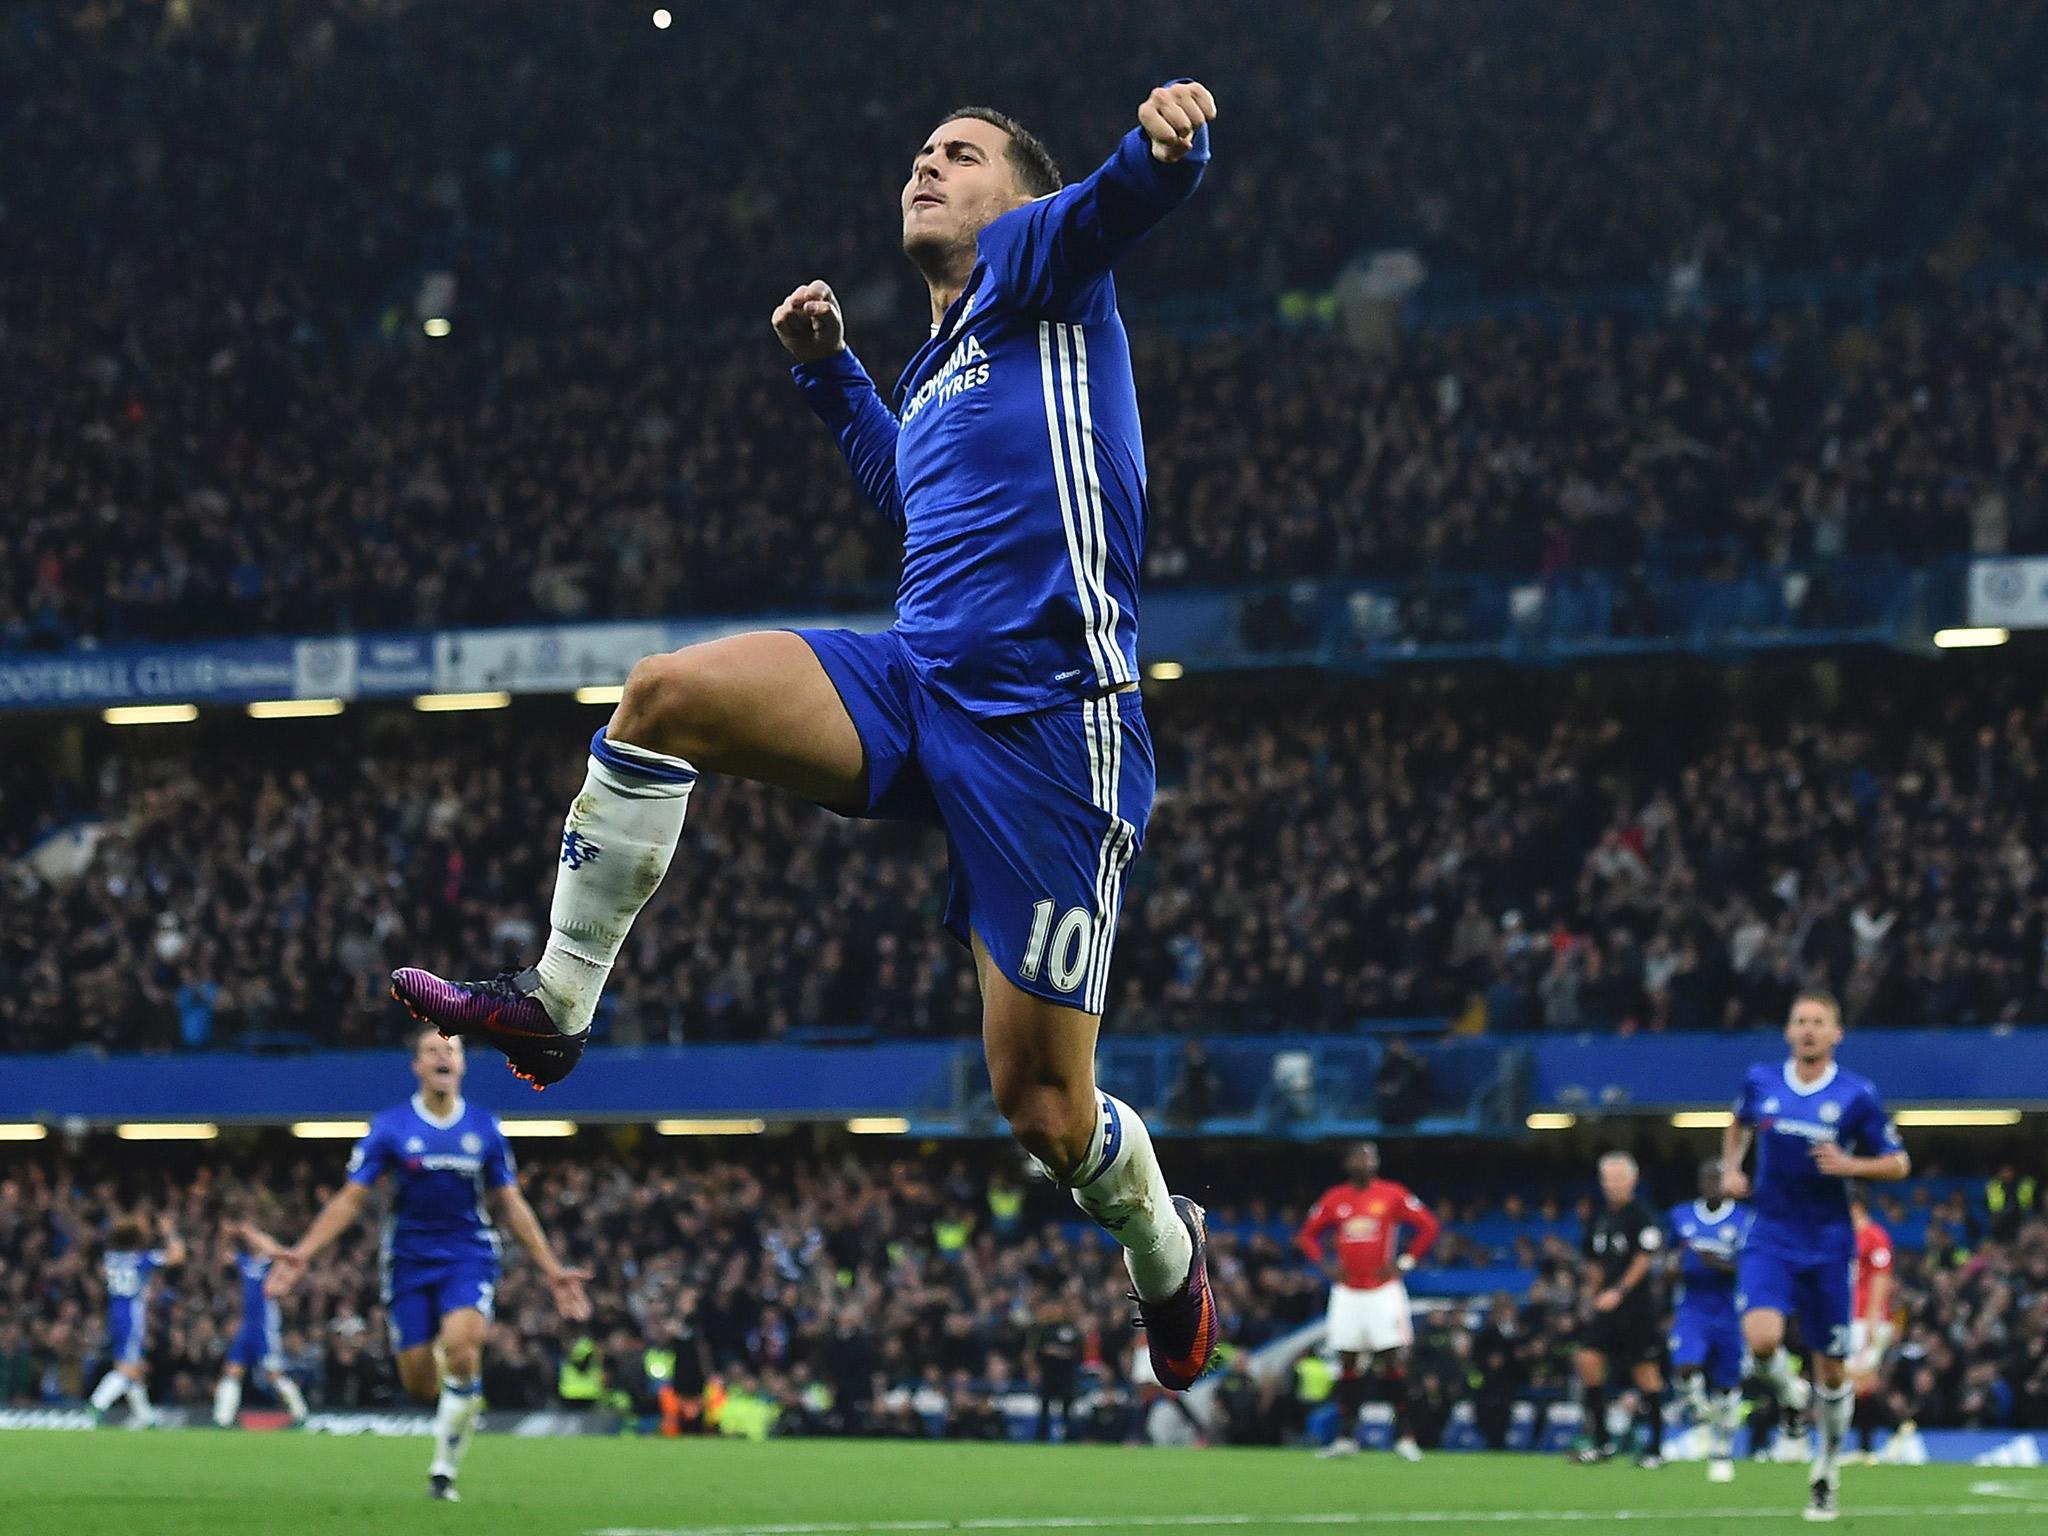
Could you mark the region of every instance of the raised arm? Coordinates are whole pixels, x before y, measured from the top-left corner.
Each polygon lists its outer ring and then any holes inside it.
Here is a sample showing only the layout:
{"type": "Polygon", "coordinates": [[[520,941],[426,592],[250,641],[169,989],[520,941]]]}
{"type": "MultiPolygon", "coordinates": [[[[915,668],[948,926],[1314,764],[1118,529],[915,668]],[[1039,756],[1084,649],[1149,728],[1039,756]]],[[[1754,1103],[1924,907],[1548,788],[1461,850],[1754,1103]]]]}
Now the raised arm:
{"type": "Polygon", "coordinates": [[[791,372],[811,409],[830,428],[845,460],[870,501],[901,530],[906,523],[894,467],[899,423],[861,363],[845,344],[843,315],[837,298],[827,283],[815,281],[797,287],[775,310],[770,321],[780,342],[797,362],[791,372]]]}
{"type": "Polygon", "coordinates": [[[159,1251],[163,1267],[174,1268],[183,1264],[188,1256],[188,1247],[167,1216],[160,1221],[160,1233],[162,1245],[159,1251]]]}
{"type": "Polygon", "coordinates": [[[1102,280],[1121,256],[1196,189],[1210,157],[1208,124],[1217,117],[1216,101],[1205,86],[1184,79],[1155,89],[1138,110],[1139,122],[1102,166],[1082,181],[1004,215],[982,231],[978,245],[995,282],[1014,304],[1064,318],[1088,320],[1109,306],[1102,280]]]}

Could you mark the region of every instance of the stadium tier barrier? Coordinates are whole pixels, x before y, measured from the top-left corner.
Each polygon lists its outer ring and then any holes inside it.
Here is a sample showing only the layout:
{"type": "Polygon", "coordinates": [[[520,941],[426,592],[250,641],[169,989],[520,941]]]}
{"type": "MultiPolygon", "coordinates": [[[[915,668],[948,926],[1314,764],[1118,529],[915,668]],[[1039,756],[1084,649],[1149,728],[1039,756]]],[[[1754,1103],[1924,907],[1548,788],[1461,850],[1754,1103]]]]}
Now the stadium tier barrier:
{"type": "MultiPolygon", "coordinates": [[[[1158,1118],[1159,1133],[1327,1138],[1351,1135],[1522,1134],[1532,1111],[1561,1119],[1571,1114],[1648,1114],[1725,1109],[1749,1064],[1782,1056],[1775,1030],[1739,1034],[1423,1039],[1416,1045],[1428,1067],[1429,1096],[1419,1121],[1386,1126],[1374,1115],[1371,1085],[1385,1046],[1379,1035],[1218,1037],[1203,1041],[1219,1090],[1205,1115],[1182,1119],[1167,1115],[1187,1041],[1176,1037],[1108,1038],[1099,1052],[1101,1082],[1158,1118]]],[[[872,1120],[861,1128],[936,1137],[1000,1134],[978,1048],[951,1041],[836,1046],[776,1044],[602,1048],[591,1051],[573,1078],[540,1096],[480,1055],[467,1089],[477,1101],[508,1117],[608,1121],[752,1117],[767,1121],[872,1120]]],[[[395,1052],[367,1051],[264,1057],[226,1053],[102,1056],[85,1053],[10,1057],[0,1079],[0,1121],[99,1124],[146,1121],[276,1124],[318,1117],[362,1117],[401,1097],[409,1081],[395,1052]]],[[[1882,1085],[1892,1106],[1992,1107],[2013,1113],[2048,1103],[2048,1027],[1857,1032],[1845,1047],[1844,1062],[1882,1085]]],[[[1405,1026],[1419,1033],[1443,1029],[1442,1020],[1413,1020],[1405,1026]]]]}
{"type": "MultiPolygon", "coordinates": [[[[1398,581],[1302,581],[1148,596],[1143,644],[1147,665],[1202,669],[1297,666],[1367,672],[1397,666],[1483,660],[1532,665],[1635,655],[1709,654],[1869,645],[1924,652],[1935,629],[1969,623],[2048,628],[2048,560],[1951,561],[1915,570],[1886,557],[1850,557],[1799,566],[1753,566],[1729,575],[1730,551],[1718,546],[1674,552],[1628,571],[1569,571],[1548,576],[1430,576],[1398,581]]],[[[233,705],[269,700],[406,698],[424,693],[546,694],[617,685],[640,657],[746,630],[831,625],[873,630],[889,626],[890,612],[827,615],[787,612],[721,619],[575,624],[87,648],[49,653],[0,653],[0,710],[48,711],[159,703],[233,705]]]]}

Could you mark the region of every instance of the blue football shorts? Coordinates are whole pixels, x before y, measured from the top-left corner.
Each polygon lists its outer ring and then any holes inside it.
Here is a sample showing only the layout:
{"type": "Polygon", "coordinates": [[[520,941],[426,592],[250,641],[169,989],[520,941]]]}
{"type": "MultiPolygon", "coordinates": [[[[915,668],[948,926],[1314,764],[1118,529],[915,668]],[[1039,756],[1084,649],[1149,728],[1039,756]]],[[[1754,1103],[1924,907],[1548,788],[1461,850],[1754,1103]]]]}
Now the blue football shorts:
{"type": "Polygon", "coordinates": [[[1720,1392],[1741,1385],[1746,1349],[1737,1309],[1725,1298],[1709,1305],[1686,1301],[1677,1308],[1669,1341],[1670,1364],[1674,1372],[1701,1370],[1709,1387],[1720,1392]]]}
{"type": "Polygon", "coordinates": [[[110,1359],[117,1364],[140,1364],[144,1361],[147,1332],[146,1320],[140,1305],[124,1313],[116,1313],[110,1316],[108,1346],[110,1359]]]}
{"type": "Polygon", "coordinates": [[[1125,872],[1143,843],[1155,786],[1154,752],[1137,690],[1016,715],[978,718],[924,683],[898,636],[819,628],[794,631],[813,649],[847,709],[865,750],[868,772],[866,804],[828,807],[847,816],[922,822],[945,831],[950,879],[943,924],[963,945],[977,934],[1002,973],[1025,992],[1093,1014],[1103,1012],[1125,872]]]}
{"type": "Polygon", "coordinates": [[[1765,1308],[1798,1320],[1807,1350],[1836,1359],[1845,1359],[1851,1353],[1850,1330],[1853,1296],[1854,1259],[1793,1257],[1757,1246],[1753,1238],[1738,1257],[1737,1307],[1744,1313],[1765,1308]]]}
{"type": "Polygon", "coordinates": [[[433,1343],[443,1317],[456,1310],[477,1309],[487,1320],[493,1316],[498,1269],[493,1261],[483,1259],[431,1264],[393,1262],[386,1272],[384,1299],[393,1348],[399,1352],[433,1343]]]}
{"type": "Polygon", "coordinates": [[[259,1318],[253,1326],[246,1324],[237,1332],[225,1355],[226,1363],[237,1365],[250,1373],[278,1371],[282,1366],[281,1341],[274,1318],[259,1318]]]}

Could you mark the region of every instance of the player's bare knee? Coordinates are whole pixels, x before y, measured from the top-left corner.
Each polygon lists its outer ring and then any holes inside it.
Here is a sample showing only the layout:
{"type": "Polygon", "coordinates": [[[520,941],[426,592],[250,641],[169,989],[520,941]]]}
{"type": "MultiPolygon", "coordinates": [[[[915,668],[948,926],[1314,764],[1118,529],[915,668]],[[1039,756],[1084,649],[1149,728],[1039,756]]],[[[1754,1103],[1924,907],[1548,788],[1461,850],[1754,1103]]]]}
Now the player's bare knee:
{"type": "Polygon", "coordinates": [[[444,1352],[444,1374],[449,1377],[464,1380],[474,1378],[481,1368],[481,1348],[472,1343],[450,1344],[444,1352]]]}
{"type": "Polygon", "coordinates": [[[632,668],[606,733],[614,739],[683,759],[701,768],[713,767],[732,745],[730,716],[735,694],[731,666],[721,661],[715,646],[697,646],[644,658],[632,668]]]}
{"type": "Polygon", "coordinates": [[[1094,1128],[1092,1106],[1083,1105],[1077,1114],[1073,1095],[1062,1085],[1034,1083],[996,1092],[997,1103],[1017,1141],[1061,1178],[1078,1168],[1087,1155],[1094,1128]]]}
{"type": "Polygon", "coordinates": [[[647,656],[633,666],[622,691],[621,699],[606,732],[614,740],[677,756],[692,757],[690,722],[701,713],[701,689],[696,667],[686,651],[647,656]]]}

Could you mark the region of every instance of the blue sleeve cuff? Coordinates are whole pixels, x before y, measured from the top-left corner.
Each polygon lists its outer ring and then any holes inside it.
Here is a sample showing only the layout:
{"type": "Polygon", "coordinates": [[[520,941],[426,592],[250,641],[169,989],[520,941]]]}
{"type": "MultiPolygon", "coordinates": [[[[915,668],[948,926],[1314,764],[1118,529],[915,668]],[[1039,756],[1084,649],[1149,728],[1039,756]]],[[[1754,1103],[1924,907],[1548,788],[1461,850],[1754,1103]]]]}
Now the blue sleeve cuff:
{"type": "Polygon", "coordinates": [[[1197,130],[1193,148],[1177,162],[1166,162],[1156,159],[1151,152],[1151,141],[1142,128],[1133,128],[1124,137],[1106,169],[1125,185],[1164,204],[1173,204],[1183,199],[1205,172],[1210,156],[1209,131],[1206,124],[1197,130]]]}
{"type": "Polygon", "coordinates": [[[866,370],[850,347],[843,346],[840,350],[823,359],[813,362],[794,364],[791,369],[792,376],[799,385],[818,383],[852,383],[869,380],[866,370]]]}

